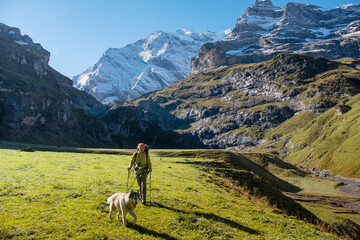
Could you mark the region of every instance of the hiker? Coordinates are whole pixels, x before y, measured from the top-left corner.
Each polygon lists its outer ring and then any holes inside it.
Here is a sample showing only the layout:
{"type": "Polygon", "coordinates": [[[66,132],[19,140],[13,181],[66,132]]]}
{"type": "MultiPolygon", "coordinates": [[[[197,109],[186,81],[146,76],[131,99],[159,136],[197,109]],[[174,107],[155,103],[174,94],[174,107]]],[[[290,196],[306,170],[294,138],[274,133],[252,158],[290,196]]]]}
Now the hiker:
{"type": "Polygon", "coordinates": [[[150,160],[149,153],[148,154],[149,147],[143,143],[139,143],[137,147],[137,151],[133,154],[131,162],[128,168],[127,168],[129,172],[133,166],[136,172],[136,176],[138,184],[140,189],[139,190],[141,198],[142,203],[146,205],[146,186],[147,176],[149,172],[152,172],[152,165],[150,160]]]}

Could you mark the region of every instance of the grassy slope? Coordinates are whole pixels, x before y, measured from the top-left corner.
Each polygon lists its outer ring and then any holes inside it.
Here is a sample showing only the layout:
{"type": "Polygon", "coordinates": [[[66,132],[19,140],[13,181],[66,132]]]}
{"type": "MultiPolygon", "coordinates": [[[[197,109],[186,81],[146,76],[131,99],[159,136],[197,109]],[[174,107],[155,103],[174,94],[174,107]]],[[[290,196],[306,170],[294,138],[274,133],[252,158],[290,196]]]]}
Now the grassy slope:
{"type": "Polygon", "coordinates": [[[341,116],[338,112],[335,107],[320,115],[316,115],[308,111],[305,111],[289,119],[274,129],[265,130],[264,137],[267,141],[263,145],[245,150],[245,152],[262,153],[269,153],[274,154],[295,165],[300,165],[306,167],[315,167],[319,169],[329,169],[332,174],[337,174],[349,177],[360,178],[360,163],[359,159],[360,153],[360,94],[348,99],[346,103],[352,109],[341,116]]]}
{"type": "MultiPolygon", "coordinates": [[[[236,126],[232,115],[216,114],[216,109],[245,112],[251,113],[256,112],[261,113],[268,107],[275,109],[293,104],[306,106],[319,114],[324,110],[341,102],[358,93],[360,89],[360,63],[357,59],[346,58],[333,61],[292,54],[284,54],[271,60],[260,63],[234,65],[211,70],[200,74],[193,75],[175,83],[167,88],[135,101],[153,100],[175,115],[183,117],[191,110],[206,111],[205,117],[213,116],[206,121],[202,119],[189,123],[191,127],[178,129],[179,133],[195,132],[203,126],[208,125],[218,130],[224,138],[235,135],[248,136],[254,138],[264,138],[272,140],[279,140],[282,136],[290,134],[308,124],[317,116],[309,111],[301,112],[274,129],[266,129],[262,126],[254,126],[250,127],[245,125],[236,126]],[[276,79],[271,80],[271,85],[278,92],[293,98],[295,102],[281,101],[265,97],[260,94],[251,96],[235,88],[225,79],[230,78],[240,79],[246,76],[245,72],[255,74],[253,78],[260,78],[263,83],[267,83],[266,76],[271,79],[276,74],[276,79]],[[215,115],[211,113],[214,109],[215,115]],[[212,110],[207,112],[207,108],[212,110]]],[[[284,146],[278,145],[278,150],[284,146]]],[[[258,92],[262,92],[261,87],[258,92]]]]}
{"type": "MultiPolygon", "coordinates": [[[[301,190],[295,193],[301,195],[318,197],[317,196],[333,198],[334,197],[343,198],[345,197],[350,199],[353,197],[345,194],[343,194],[335,189],[340,182],[335,180],[315,177],[308,173],[302,171],[296,168],[292,165],[282,161],[279,158],[272,154],[266,153],[247,153],[243,150],[242,155],[254,162],[259,164],[279,178],[291,184],[300,188],[301,190]]],[[[309,210],[322,220],[329,222],[340,222],[345,219],[349,219],[360,225],[360,215],[345,209],[335,205],[329,201],[327,206],[323,206],[327,204],[318,204],[308,203],[304,201],[300,204],[309,210]]]]}
{"type": "MultiPolygon", "coordinates": [[[[308,111],[303,112],[289,119],[277,127],[266,131],[264,135],[267,140],[266,148],[260,147],[253,148],[251,151],[256,152],[278,152],[285,160],[297,165],[312,167],[316,167],[322,169],[329,169],[334,174],[338,174],[351,177],[360,178],[360,162],[358,156],[360,156],[360,115],[360,95],[349,98],[344,102],[352,108],[349,112],[342,115],[338,114],[335,107],[318,116],[308,111]],[[281,154],[285,151],[285,156],[281,154]]],[[[359,85],[358,77],[359,73],[355,71],[360,69],[360,61],[350,58],[338,59],[338,61],[355,70],[347,73],[355,87],[359,85]]],[[[341,78],[336,74],[326,73],[329,83],[322,81],[321,84],[329,85],[331,79],[341,78]]]]}
{"type": "Polygon", "coordinates": [[[360,163],[359,159],[360,153],[360,95],[356,95],[346,104],[352,107],[350,111],[340,116],[334,108],[319,116],[294,133],[287,144],[287,148],[289,155],[286,159],[295,164],[300,164],[306,166],[329,169],[334,173],[347,176],[360,178],[360,163]]]}
{"type": "MultiPolygon", "coordinates": [[[[139,218],[138,224],[126,229],[115,219],[109,219],[106,200],[113,192],[126,190],[127,168],[129,156],[117,155],[53,152],[35,152],[31,153],[2,149],[0,153],[1,166],[0,171],[0,238],[29,239],[63,239],[67,238],[88,239],[211,239],[231,238],[240,239],[337,239],[331,235],[319,231],[312,225],[296,219],[278,214],[260,204],[244,198],[212,182],[209,173],[202,171],[195,165],[185,163],[193,160],[181,158],[159,157],[152,156],[154,171],[152,175],[152,206],[139,205],[136,211],[139,218]]],[[[196,161],[210,161],[200,158],[196,161]]]]}

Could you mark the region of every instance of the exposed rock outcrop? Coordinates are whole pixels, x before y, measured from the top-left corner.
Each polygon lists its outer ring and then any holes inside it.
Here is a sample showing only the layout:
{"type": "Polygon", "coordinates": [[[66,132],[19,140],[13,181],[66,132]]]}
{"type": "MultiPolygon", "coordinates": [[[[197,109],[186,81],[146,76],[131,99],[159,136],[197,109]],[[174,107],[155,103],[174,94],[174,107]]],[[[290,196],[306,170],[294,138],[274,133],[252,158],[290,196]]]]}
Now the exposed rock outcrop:
{"type": "Polygon", "coordinates": [[[264,61],[272,58],[279,53],[286,52],[290,52],[332,59],[336,59],[344,57],[360,58],[360,29],[359,25],[360,13],[360,4],[351,4],[332,9],[324,9],[314,5],[308,5],[290,2],[283,9],[274,6],[270,0],[265,1],[257,1],[245,11],[244,15],[238,18],[237,22],[234,28],[222,41],[202,46],[201,50],[197,56],[192,59],[191,64],[191,73],[194,74],[219,66],[243,63],[251,63],[264,61]]]}
{"type": "Polygon", "coordinates": [[[38,44],[32,42],[31,38],[27,36],[22,36],[19,29],[0,24],[0,109],[1,139],[55,145],[86,146],[107,146],[101,141],[108,141],[110,136],[104,124],[97,118],[105,113],[107,107],[99,103],[91,96],[72,87],[72,81],[51,68],[48,64],[50,54],[38,44]]]}
{"type": "MultiPolygon", "coordinates": [[[[172,85],[166,89],[149,95],[145,100],[140,100],[150,106],[155,105],[169,111],[178,118],[188,123],[189,127],[181,130],[199,138],[205,146],[212,148],[233,148],[242,149],[258,145],[264,141],[264,130],[277,127],[282,123],[303,111],[310,111],[316,114],[321,114],[349,97],[360,93],[360,75],[354,64],[345,64],[340,61],[330,61],[326,59],[302,55],[281,53],[269,61],[253,64],[234,65],[229,67],[224,67],[191,76],[172,85]]],[[[347,58],[348,63],[352,62],[347,58]]]]}

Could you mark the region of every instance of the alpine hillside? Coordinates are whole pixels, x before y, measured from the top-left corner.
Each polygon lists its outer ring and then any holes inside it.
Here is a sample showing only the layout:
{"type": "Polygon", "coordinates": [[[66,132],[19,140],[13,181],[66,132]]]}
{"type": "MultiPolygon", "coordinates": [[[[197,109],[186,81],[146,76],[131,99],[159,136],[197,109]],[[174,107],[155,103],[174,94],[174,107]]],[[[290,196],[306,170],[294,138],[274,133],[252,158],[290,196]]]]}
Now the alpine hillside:
{"type": "Polygon", "coordinates": [[[256,0],[255,3],[245,10],[245,14],[239,17],[233,30],[221,41],[213,43],[208,43],[202,46],[198,55],[191,60],[191,70],[192,74],[201,72],[214,67],[239,63],[250,63],[259,62],[271,59],[279,53],[288,52],[303,54],[330,59],[337,59],[343,57],[347,57],[360,58],[360,4],[351,4],[345,5],[332,9],[325,9],[318,6],[290,2],[282,9],[273,5],[272,0],[256,0]]]}
{"type": "MultiPolygon", "coordinates": [[[[71,80],[60,74],[48,66],[49,53],[38,44],[34,44],[29,37],[21,35],[19,29],[1,25],[1,81],[0,104],[1,139],[44,144],[79,146],[131,147],[140,141],[145,141],[153,148],[230,148],[243,149],[256,146],[272,139],[279,139],[281,135],[268,133],[276,129],[278,134],[283,131],[276,128],[287,122],[302,116],[309,120],[346,101],[360,92],[358,60],[349,58],[332,61],[322,58],[287,53],[283,53],[268,61],[250,64],[237,64],[199,73],[179,81],[164,89],[127,102],[115,101],[107,107],[101,104],[88,94],[73,87],[71,80]],[[311,112],[311,118],[307,118],[306,112],[311,112]]],[[[305,125],[292,125],[297,129],[305,125]]]]}
{"type": "Polygon", "coordinates": [[[277,127],[268,131],[265,135],[266,140],[263,144],[251,150],[256,152],[271,151],[276,151],[281,158],[296,165],[308,168],[327,169],[332,174],[339,174],[343,176],[360,177],[360,164],[359,160],[360,148],[360,108],[360,94],[345,99],[333,108],[320,115],[313,114],[311,111],[304,111],[283,123],[277,127]]]}
{"type": "Polygon", "coordinates": [[[360,72],[356,64],[357,60],[344,59],[337,61],[331,61],[327,59],[288,53],[283,53],[268,61],[250,64],[239,64],[220,68],[193,75],[177,82],[165,89],[154,93],[146,97],[136,99],[132,104],[148,109],[161,108],[187,123],[189,127],[174,128],[177,132],[191,134],[197,137],[209,148],[230,148],[243,149],[263,143],[266,139],[266,132],[277,127],[285,121],[305,112],[311,112],[314,116],[322,114],[353,96],[360,93],[360,72]]]}
{"type": "Polygon", "coordinates": [[[73,77],[75,87],[88,93],[95,97],[99,101],[105,103],[109,103],[115,100],[123,100],[132,99],[146,93],[165,88],[177,80],[182,79],[190,75],[190,64],[191,58],[197,54],[200,48],[204,43],[218,41],[225,37],[225,33],[201,32],[183,28],[174,32],[160,31],[151,34],[146,38],[138,41],[132,44],[129,44],[122,48],[109,48],[96,64],[77,76],[73,77]]]}

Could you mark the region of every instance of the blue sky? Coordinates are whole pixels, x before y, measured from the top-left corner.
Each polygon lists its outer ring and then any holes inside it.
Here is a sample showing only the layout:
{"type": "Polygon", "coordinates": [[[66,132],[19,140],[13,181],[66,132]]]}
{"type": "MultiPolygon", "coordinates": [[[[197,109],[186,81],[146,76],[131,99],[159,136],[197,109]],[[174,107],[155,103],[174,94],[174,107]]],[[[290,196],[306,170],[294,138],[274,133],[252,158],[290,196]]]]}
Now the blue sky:
{"type": "MultiPolygon", "coordinates": [[[[59,72],[71,78],[75,75],[80,73],[97,62],[104,52],[110,47],[119,48],[143,38],[156,31],[160,30],[173,31],[185,27],[195,30],[206,30],[218,32],[233,28],[238,17],[244,14],[245,9],[256,1],[254,0],[0,0],[0,22],[10,26],[20,28],[21,32],[30,36],[34,42],[39,43],[51,53],[50,65],[59,72]]],[[[327,8],[331,8],[350,3],[360,3],[360,0],[293,0],[293,2],[312,4],[327,8]]],[[[272,0],[273,4],[283,8],[289,1],[272,0]]]]}

